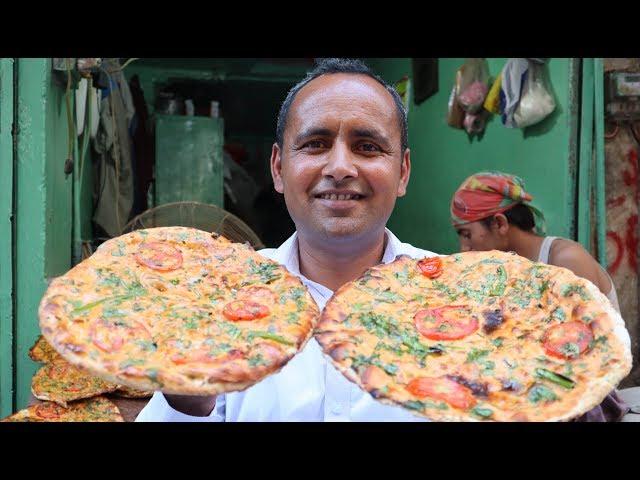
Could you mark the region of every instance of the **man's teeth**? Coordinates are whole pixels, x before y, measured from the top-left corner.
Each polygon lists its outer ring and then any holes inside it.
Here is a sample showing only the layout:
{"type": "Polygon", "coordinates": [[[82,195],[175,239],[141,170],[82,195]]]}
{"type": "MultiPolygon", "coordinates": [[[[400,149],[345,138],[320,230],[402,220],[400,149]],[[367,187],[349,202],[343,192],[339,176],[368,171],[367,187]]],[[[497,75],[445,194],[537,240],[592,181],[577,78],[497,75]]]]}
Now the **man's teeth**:
{"type": "Polygon", "coordinates": [[[322,194],[324,195],[320,195],[320,198],[327,200],[346,200],[359,199],[361,196],[357,194],[322,194]]]}

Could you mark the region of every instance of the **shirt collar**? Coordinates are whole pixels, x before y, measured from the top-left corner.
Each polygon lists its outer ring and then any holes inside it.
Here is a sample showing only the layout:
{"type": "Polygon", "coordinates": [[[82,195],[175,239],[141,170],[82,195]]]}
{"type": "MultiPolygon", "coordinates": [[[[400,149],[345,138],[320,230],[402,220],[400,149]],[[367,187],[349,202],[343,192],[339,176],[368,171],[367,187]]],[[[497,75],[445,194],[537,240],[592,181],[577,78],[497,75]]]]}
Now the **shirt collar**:
{"type": "MultiPolygon", "coordinates": [[[[285,266],[289,271],[304,280],[310,281],[300,273],[299,264],[298,237],[297,231],[292,234],[275,252],[274,259],[285,266]]],[[[401,252],[401,242],[389,229],[385,228],[385,233],[386,245],[382,260],[384,264],[392,262],[401,252]]]]}

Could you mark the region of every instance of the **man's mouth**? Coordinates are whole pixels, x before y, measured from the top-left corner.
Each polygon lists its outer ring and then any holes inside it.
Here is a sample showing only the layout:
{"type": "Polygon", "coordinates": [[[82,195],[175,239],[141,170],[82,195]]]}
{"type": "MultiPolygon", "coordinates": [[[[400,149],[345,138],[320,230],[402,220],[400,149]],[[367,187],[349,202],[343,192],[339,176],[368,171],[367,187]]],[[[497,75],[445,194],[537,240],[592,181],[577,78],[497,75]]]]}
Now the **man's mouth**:
{"type": "Polygon", "coordinates": [[[359,200],[365,197],[361,194],[349,192],[345,193],[336,193],[330,192],[332,193],[326,192],[328,193],[322,193],[315,195],[315,198],[326,200],[342,201],[349,200],[359,200]]]}

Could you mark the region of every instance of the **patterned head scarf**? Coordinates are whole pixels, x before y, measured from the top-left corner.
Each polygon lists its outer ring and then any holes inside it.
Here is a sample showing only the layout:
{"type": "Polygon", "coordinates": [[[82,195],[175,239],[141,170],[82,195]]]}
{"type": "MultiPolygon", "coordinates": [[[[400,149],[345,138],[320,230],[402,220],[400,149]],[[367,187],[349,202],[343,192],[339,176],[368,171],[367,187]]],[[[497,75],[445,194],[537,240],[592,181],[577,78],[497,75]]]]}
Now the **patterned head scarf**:
{"type": "Polygon", "coordinates": [[[527,206],[534,216],[536,233],[544,235],[546,230],[544,216],[540,210],[530,204],[533,197],[525,191],[523,180],[516,176],[496,171],[478,172],[467,178],[456,191],[451,202],[451,214],[452,222],[455,227],[484,219],[498,213],[502,213],[521,203],[527,206]]]}

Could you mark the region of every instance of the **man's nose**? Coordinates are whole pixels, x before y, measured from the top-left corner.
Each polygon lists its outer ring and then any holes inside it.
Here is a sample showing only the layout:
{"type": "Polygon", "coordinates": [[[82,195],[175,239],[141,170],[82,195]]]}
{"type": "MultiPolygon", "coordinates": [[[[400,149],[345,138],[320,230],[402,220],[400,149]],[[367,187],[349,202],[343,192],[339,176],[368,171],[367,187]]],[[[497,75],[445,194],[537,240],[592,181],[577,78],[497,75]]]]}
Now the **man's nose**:
{"type": "Polygon", "coordinates": [[[347,178],[354,178],[358,176],[358,171],[354,162],[353,153],[349,147],[337,141],[326,157],[327,161],[322,171],[323,176],[328,176],[333,178],[337,182],[347,178]]]}

